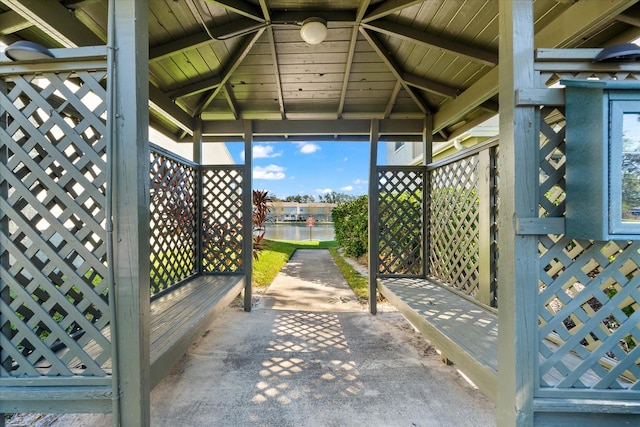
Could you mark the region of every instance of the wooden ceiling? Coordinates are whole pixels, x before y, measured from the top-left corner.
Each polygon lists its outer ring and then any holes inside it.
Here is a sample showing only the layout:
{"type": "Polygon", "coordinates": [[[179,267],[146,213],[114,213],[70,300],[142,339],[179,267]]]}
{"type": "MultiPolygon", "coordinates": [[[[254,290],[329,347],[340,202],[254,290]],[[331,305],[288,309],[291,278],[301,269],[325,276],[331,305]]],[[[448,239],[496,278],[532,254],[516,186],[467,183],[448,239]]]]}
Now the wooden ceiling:
{"type": "MultiPolygon", "coordinates": [[[[498,0],[327,0],[323,1],[265,0],[149,0],[149,68],[151,123],[175,139],[190,138],[194,116],[206,121],[204,132],[210,140],[229,140],[241,136],[242,119],[254,119],[256,138],[276,139],[315,132],[315,138],[356,139],[366,136],[371,118],[380,119],[382,137],[420,138],[424,116],[432,116],[436,139],[450,139],[498,113],[498,0]],[[327,20],[328,36],[321,44],[309,45],[299,35],[300,22],[312,16],[327,20]]],[[[640,36],[640,6],[637,0],[535,0],[536,47],[600,47],[608,44],[631,41],[640,36]]],[[[0,0],[0,39],[6,43],[26,38],[53,48],[105,44],[108,0],[0,0]]]]}

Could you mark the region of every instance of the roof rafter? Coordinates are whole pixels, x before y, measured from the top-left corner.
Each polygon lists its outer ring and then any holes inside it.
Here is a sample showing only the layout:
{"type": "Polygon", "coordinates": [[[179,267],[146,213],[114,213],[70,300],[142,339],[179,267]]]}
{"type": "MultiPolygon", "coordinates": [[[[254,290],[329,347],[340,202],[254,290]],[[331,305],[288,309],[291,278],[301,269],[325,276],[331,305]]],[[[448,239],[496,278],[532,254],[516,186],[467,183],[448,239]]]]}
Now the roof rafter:
{"type": "Polygon", "coordinates": [[[284,104],[284,97],[283,95],[281,78],[278,61],[274,35],[273,32],[273,28],[270,26],[266,29],[269,42],[270,50],[274,65],[274,75],[276,86],[276,90],[277,94],[280,113],[282,119],[286,119],[286,112],[284,104]]]}
{"type": "Polygon", "coordinates": [[[152,62],[171,56],[184,51],[208,44],[213,40],[204,32],[198,32],[177,40],[153,47],[149,49],[149,61],[152,62]]]}
{"type": "Polygon", "coordinates": [[[225,90],[224,94],[230,109],[235,119],[237,120],[240,118],[239,115],[238,111],[237,104],[235,97],[233,94],[231,84],[227,81],[224,86],[225,90]]]}
{"type": "Polygon", "coordinates": [[[265,22],[265,18],[261,15],[260,11],[251,4],[247,2],[240,0],[205,0],[206,2],[214,4],[234,13],[238,14],[257,21],[261,22],[265,22]]]}
{"type": "Polygon", "coordinates": [[[397,80],[393,90],[386,107],[383,116],[384,120],[385,119],[389,118],[390,115],[396,102],[398,95],[402,87],[401,81],[397,80]]]}
{"type": "Polygon", "coordinates": [[[49,1],[43,2],[39,0],[3,0],[4,3],[23,17],[45,31],[62,46],[67,47],[74,47],[92,45],[103,45],[104,41],[90,30],[84,25],[60,3],[55,1],[49,1]],[[57,19],[51,19],[54,15],[57,19]]]}
{"type": "Polygon", "coordinates": [[[347,89],[355,52],[358,35],[358,24],[366,12],[371,0],[362,0],[358,6],[356,13],[356,21],[351,33],[349,47],[341,91],[337,113],[338,118],[342,118],[347,89]]]}
{"type": "Polygon", "coordinates": [[[428,34],[428,33],[394,22],[387,20],[378,20],[363,24],[365,28],[393,37],[397,37],[414,43],[441,49],[484,65],[493,66],[498,65],[498,54],[492,52],[453,41],[443,37],[428,34]]]}
{"type": "MultiPolygon", "coordinates": [[[[537,47],[545,47],[549,48],[566,46],[577,40],[592,29],[614,19],[629,7],[634,4],[635,0],[614,0],[605,2],[577,2],[567,9],[553,21],[535,35],[534,42],[537,47]]],[[[433,118],[434,132],[437,132],[458,121],[467,113],[497,94],[499,82],[498,73],[498,67],[495,67],[473,84],[456,98],[445,102],[433,118]]]]}
{"type": "Polygon", "coordinates": [[[13,10],[8,10],[10,11],[0,13],[0,34],[11,34],[24,29],[30,27],[34,24],[13,10]]]}
{"type": "Polygon", "coordinates": [[[186,96],[192,95],[212,89],[219,87],[223,82],[221,76],[216,76],[197,82],[190,84],[184,86],[167,92],[167,94],[170,98],[175,99],[186,96]]]}
{"type": "Polygon", "coordinates": [[[231,76],[235,70],[241,63],[259,38],[261,37],[265,30],[265,28],[261,28],[257,33],[247,37],[235,56],[232,57],[227,67],[220,77],[220,84],[215,88],[211,92],[197,108],[194,116],[200,115],[204,109],[206,109],[213,100],[217,96],[221,89],[231,76]]]}
{"type": "Polygon", "coordinates": [[[378,6],[370,13],[362,19],[363,22],[367,22],[382,18],[391,14],[395,12],[420,3],[423,3],[424,0],[387,0],[378,6]]]}
{"type": "Polygon", "coordinates": [[[394,75],[400,82],[402,86],[419,108],[424,114],[431,114],[430,109],[422,99],[415,93],[410,85],[403,79],[403,72],[392,57],[387,52],[381,41],[373,34],[371,34],[364,28],[360,26],[360,31],[372,47],[394,75]]]}
{"type": "Polygon", "coordinates": [[[460,94],[462,90],[435,81],[411,74],[407,73],[402,73],[402,79],[409,85],[413,87],[447,97],[454,98],[460,94]]]}

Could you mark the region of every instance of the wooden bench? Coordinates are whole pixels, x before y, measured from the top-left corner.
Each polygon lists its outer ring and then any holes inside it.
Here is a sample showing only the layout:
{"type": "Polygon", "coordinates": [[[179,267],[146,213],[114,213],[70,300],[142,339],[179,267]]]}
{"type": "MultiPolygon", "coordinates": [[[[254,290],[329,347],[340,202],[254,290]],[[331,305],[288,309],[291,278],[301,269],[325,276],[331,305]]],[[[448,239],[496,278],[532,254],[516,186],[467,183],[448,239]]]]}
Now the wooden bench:
{"type": "Polygon", "coordinates": [[[241,292],[245,285],[245,275],[204,275],[191,279],[186,283],[151,302],[150,341],[151,387],[155,387],[193,343],[204,334],[212,322],[233,300],[241,292]]]}
{"type": "Polygon", "coordinates": [[[495,402],[497,398],[497,358],[498,318],[497,313],[487,310],[438,284],[425,279],[396,278],[378,279],[378,290],[392,304],[428,339],[437,347],[445,358],[451,361],[484,393],[495,402]]]}

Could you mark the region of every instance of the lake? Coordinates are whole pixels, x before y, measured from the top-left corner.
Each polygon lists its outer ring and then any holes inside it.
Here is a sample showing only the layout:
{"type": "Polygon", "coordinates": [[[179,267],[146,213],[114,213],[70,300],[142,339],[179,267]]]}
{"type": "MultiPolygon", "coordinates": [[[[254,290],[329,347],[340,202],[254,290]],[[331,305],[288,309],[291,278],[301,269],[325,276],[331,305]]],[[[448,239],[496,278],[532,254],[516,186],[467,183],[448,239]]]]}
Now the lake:
{"type": "Polygon", "coordinates": [[[268,223],[266,226],[266,233],[265,238],[269,239],[286,240],[312,240],[329,241],[335,239],[335,234],[333,224],[316,224],[312,227],[307,227],[306,223],[280,223],[276,224],[272,223],[268,223]]]}

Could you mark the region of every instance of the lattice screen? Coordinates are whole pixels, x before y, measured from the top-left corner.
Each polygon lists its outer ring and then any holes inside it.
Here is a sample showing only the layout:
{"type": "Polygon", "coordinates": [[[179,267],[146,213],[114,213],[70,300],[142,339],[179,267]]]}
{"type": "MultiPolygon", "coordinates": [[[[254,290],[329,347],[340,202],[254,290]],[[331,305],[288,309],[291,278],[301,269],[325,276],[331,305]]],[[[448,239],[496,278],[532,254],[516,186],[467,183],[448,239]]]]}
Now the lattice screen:
{"type": "Polygon", "coordinates": [[[423,198],[424,167],[394,167],[378,167],[379,231],[379,274],[420,276],[423,272],[422,262],[423,256],[422,246],[424,225],[423,198]]]}
{"type": "Polygon", "coordinates": [[[203,168],[203,225],[202,240],[203,270],[207,272],[226,273],[238,273],[243,272],[243,261],[242,238],[243,226],[251,227],[251,218],[247,219],[248,224],[244,223],[242,204],[244,177],[244,168],[232,166],[224,167],[218,166],[214,168],[209,167],[203,168]]]}
{"type": "MultiPolygon", "coordinates": [[[[638,391],[640,374],[638,364],[640,360],[640,310],[640,242],[603,242],[572,239],[562,235],[546,235],[539,238],[540,272],[538,303],[539,335],[539,378],[542,393],[560,389],[564,396],[569,388],[575,396],[590,397],[589,391],[596,389],[621,392],[620,397],[638,398],[638,391]]],[[[565,211],[564,192],[565,138],[564,113],[562,108],[541,108],[540,191],[540,217],[562,217],[565,211]]]]}
{"type": "Polygon", "coordinates": [[[444,283],[474,297],[478,294],[479,282],[479,261],[480,257],[479,238],[478,154],[438,167],[431,172],[431,194],[429,219],[430,252],[429,256],[430,268],[429,274],[444,283]]]}
{"type": "Polygon", "coordinates": [[[16,76],[6,83],[7,92],[0,94],[0,109],[3,124],[0,133],[0,332],[1,346],[0,381],[9,377],[35,377],[106,376],[111,349],[108,334],[109,317],[105,233],[105,194],[106,146],[105,137],[106,107],[103,83],[105,72],[81,72],[74,74],[73,84],[69,84],[70,75],[62,73],[47,73],[36,76],[16,76]]]}
{"type": "Polygon", "coordinates": [[[196,180],[197,176],[196,167],[161,153],[151,150],[151,193],[150,197],[151,237],[151,295],[166,289],[197,272],[196,255],[196,180]]]}

